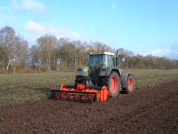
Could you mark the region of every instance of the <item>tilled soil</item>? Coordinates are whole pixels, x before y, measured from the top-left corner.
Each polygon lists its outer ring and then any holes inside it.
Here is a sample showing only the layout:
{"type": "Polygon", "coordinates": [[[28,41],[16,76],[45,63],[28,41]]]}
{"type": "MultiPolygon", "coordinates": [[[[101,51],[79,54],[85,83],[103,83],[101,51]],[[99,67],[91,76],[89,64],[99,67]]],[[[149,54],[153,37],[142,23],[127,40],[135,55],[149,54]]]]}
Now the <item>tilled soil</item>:
{"type": "Polygon", "coordinates": [[[21,104],[17,104],[10,106],[0,106],[0,133],[43,133],[41,134],[50,133],[117,133],[121,134],[130,133],[154,133],[158,134],[169,133],[178,133],[178,80],[173,80],[173,81],[165,83],[161,85],[151,88],[136,90],[130,94],[121,94],[114,98],[109,99],[109,101],[102,103],[97,103],[93,104],[62,100],[50,100],[46,99],[41,101],[31,102],[26,102],[21,104]]]}

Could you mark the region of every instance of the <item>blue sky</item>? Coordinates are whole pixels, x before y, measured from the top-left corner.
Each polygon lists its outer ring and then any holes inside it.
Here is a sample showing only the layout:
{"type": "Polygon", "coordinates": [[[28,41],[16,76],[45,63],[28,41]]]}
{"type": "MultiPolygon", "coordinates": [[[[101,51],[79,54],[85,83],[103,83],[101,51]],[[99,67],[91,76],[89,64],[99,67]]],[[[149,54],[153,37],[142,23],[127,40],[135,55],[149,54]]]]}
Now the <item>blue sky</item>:
{"type": "Polygon", "coordinates": [[[69,37],[73,40],[91,41],[100,41],[113,48],[123,48],[133,52],[136,54],[140,54],[145,56],[151,54],[154,56],[161,56],[165,55],[171,59],[178,59],[178,0],[114,0],[116,1],[108,0],[49,0],[7,0],[5,1],[1,1],[0,8],[0,29],[6,26],[10,26],[15,29],[16,32],[21,34],[29,43],[29,46],[36,44],[36,39],[41,36],[47,33],[54,34],[57,38],[64,37],[69,37]]]}

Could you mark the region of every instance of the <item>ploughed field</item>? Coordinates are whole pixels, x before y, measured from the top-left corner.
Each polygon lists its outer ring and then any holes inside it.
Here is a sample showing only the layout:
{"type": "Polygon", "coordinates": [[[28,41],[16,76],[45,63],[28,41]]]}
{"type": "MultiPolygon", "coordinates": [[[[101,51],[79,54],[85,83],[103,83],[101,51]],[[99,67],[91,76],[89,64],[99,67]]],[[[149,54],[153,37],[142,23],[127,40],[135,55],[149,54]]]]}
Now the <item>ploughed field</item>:
{"type": "Polygon", "coordinates": [[[46,90],[59,88],[59,85],[64,83],[69,84],[74,84],[74,73],[62,73],[16,74],[0,74],[0,133],[74,133],[139,133],[178,133],[178,70],[138,70],[132,72],[136,83],[134,92],[130,94],[122,94],[122,91],[116,98],[110,98],[107,102],[91,104],[73,101],[61,100],[51,100],[47,99],[46,90]]]}

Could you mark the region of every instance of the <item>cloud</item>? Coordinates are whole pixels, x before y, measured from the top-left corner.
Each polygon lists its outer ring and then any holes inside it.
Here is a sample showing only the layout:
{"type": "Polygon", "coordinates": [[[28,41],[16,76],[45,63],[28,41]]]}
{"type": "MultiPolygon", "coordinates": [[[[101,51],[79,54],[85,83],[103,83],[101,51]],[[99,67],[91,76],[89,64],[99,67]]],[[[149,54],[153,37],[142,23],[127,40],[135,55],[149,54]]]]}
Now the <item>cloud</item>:
{"type": "Polygon", "coordinates": [[[116,9],[117,3],[115,2],[113,2],[111,6],[111,7],[113,10],[116,9]]]}
{"type": "Polygon", "coordinates": [[[55,34],[53,35],[57,35],[55,36],[59,38],[62,37],[69,37],[73,39],[80,38],[81,37],[80,34],[76,33],[77,32],[72,32],[69,30],[65,28],[51,28],[49,32],[50,33],[55,34]]]}
{"type": "Polygon", "coordinates": [[[172,47],[167,49],[162,49],[158,48],[154,50],[152,50],[151,54],[154,56],[162,57],[165,56],[170,59],[178,59],[178,45],[172,45],[174,46],[170,46],[172,47]]]}
{"type": "Polygon", "coordinates": [[[30,32],[28,33],[39,34],[43,34],[48,32],[48,30],[44,28],[44,27],[37,23],[31,20],[27,22],[25,26],[23,26],[23,28],[24,30],[30,32]]]}
{"type": "Polygon", "coordinates": [[[80,38],[81,37],[80,34],[79,34],[75,32],[71,32],[76,38],[80,38]]]}
{"type": "Polygon", "coordinates": [[[170,48],[171,52],[171,53],[168,54],[168,57],[171,59],[177,59],[178,61],[178,40],[173,46],[172,44],[170,48]]]}
{"type": "Polygon", "coordinates": [[[143,52],[138,53],[142,55],[145,56],[150,55],[151,53],[152,56],[161,57],[165,56],[170,59],[174,59],[178,60],[178,42],[175,44],[170,46],[170,47],[165,49],[157,48],[151,51],[143,52]]]}
{"type": "Polygon", "coordinates": [[[172,59],[177,59],[178,61],[178,37],[172,37],[167,44],[167,49],[163,49],[159,48],[156,49],[151,51],[151,54],[155,56],[164,56],[164,54],[167,58],[172,59]]]}
{"type": "Polygon", "coordinates": [[[171,52],[173,53],[170,53],[166,56],[170,59],[173,59],[178,60],[178,52],[171,52]]]}
{"type": "Polygon", "coordinates": [[[21,0],[21,4],[19,4],[17,0],[13,0],[11,4],[15,11],[19,11],[24,10],[37,12],[35,11],[44,11],[46,8],[47,7],[43,4],[37,1],[31,0],[21,0]]]}
{"type": "Polygon", "coordinates": [[[152,55],[157,56],[163,57],[161,56],[167,55],[171,52],[173,52],[169,49],[171,48],[166,49],[162,49],[158,48],[154,50],[152,50],[152,55]]]}
{"type": "Polygon", "coordinates": [[[29,21],[22,27],[23,31],[25,31],[26,35],[26,39],[29,43],[30,45],[34,45],[36,43],[36,39],[45,34],[51,34],[55,35],[58,39],[62,37],[70,37],[70,38],[75,40],[76,39],[82,38],[81,37],[81,35],[75,32],[69,30],[65,28],[58,28],[50,27],[50,26],[45,24],[45,25],[40,24],[31,20],[29,21]]]}

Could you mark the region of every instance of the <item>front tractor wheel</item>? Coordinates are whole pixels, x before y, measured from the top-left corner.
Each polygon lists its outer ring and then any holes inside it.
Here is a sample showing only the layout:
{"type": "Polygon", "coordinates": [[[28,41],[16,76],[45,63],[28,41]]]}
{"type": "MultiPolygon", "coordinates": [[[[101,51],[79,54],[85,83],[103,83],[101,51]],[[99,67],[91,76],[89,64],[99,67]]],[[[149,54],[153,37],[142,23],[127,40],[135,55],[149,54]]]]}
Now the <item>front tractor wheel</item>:
{"type": "Polygon", "coordinates": [[[123,89],[124,92],[128,94],[129,93],[133,92],[134,88],[134,81],[132,75],[129,75],[127,81],[127,87],[123,89]]]}

